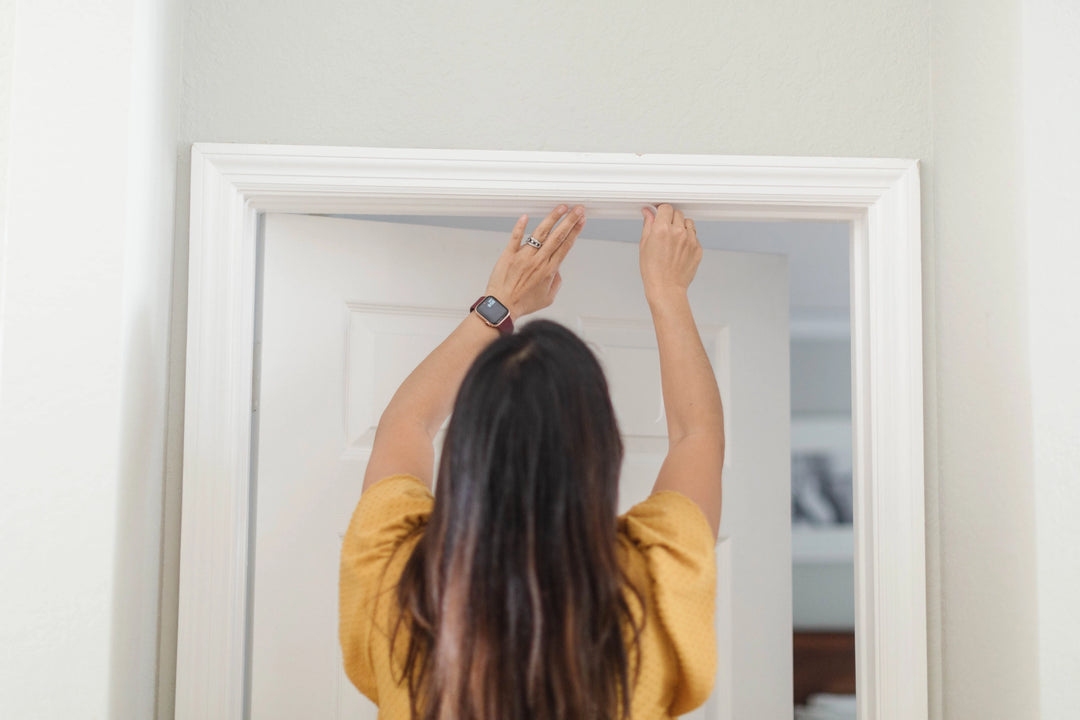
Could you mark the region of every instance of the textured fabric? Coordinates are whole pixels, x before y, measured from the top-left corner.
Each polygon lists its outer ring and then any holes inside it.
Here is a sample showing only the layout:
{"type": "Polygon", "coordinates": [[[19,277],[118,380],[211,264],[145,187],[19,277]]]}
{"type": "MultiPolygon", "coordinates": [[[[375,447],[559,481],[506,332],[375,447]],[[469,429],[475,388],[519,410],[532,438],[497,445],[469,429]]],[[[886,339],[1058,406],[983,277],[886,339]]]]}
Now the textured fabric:
{"type": "MultiPolygon", "coordinates": [[[[654,720],[682,715],[703,703],[712,689],[716,668],[714,620],[716,574],[713,535],[702,510],[688,497],[672,490],[652,494],[618,519],[618,562],[646,598],[646,627],[640,639],[640,674],[632,691],[631,712],[634,720],[654,720]]],[[[434,497],[416,477],[395,474],[369,487],[358,502],[343,543],[339,592],[339,632],[346,673],[357,688],[379,706],[381,720],[408,720],[409,700],[406,685],[398,684],[408,639],[399,635],[391,662],[389,636],[396,613],[396,585],[433,508],[434,497]]],[[[629,603],[636,616],[639,604],[629,603]]]]}

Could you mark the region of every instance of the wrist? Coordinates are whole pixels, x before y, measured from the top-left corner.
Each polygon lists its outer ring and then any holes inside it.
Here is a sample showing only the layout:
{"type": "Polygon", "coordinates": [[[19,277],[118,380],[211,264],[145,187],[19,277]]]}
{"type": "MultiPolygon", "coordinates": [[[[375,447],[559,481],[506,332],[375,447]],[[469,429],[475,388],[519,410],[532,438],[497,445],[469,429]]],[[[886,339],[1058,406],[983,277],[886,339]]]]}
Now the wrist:
{"type": "Polygon", "coordinates": [[[511,320],[516,321],[526,313],[521,310],[520,305],[511,295],[509,292],[501,292],[497,289],[488,287],[484,292],[484,296],[493,296],[508,309],[511,320]]]}
{"type": "Polygon", "coordinates": [[[688,292],[686,288],[675,286],[669,286],[660,288],[646,289],[645,294],[647,302],[651,310],[655,310],[672,305],[688,303],[688,292]]]}
{"type": "Polygon", "coordinates": [[[483,328],[484,330],[485,337],[488,337],[492,342],[501,335],[499,328],[488,324],[477,312],[473,311],[468,314],[472,316],[472,320],[466,317],[466,322],[471,322],[483,328]]]}

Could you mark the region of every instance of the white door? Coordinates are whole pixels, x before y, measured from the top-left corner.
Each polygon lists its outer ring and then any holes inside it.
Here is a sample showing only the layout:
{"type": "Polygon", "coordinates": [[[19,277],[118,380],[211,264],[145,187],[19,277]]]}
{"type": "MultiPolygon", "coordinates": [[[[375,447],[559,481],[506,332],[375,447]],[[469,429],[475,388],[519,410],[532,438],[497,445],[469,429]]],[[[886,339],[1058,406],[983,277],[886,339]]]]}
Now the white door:
{"type": "MultiPolygon", "coordinates": [[[[509,234],[301,215],[265,215],[260,350],[251,668],[251,717],[260,720],[307,718],[375,719],[376,710],[344,676],[337,639],[337,586],[340,543],[357,500],[377,420],[399,383],[458,323],[479,294],[509,234]]],[[[689,294],[725,403],[728,445],[718,569],[717,622],[719,661],[716,688],[708,703],[691,717],[787,720],[792,716],[789,409],[787,271],[784,256],[707,251],[689,294]]],[[[580,239],[562,267],[564,285],[554,305],[542,314],[572,327],[592,345],[605,367],[626,448],[620,495],[620,512],[647,496],[667,448],[656,342],[640,285],[636,244],[580,239]]]]}

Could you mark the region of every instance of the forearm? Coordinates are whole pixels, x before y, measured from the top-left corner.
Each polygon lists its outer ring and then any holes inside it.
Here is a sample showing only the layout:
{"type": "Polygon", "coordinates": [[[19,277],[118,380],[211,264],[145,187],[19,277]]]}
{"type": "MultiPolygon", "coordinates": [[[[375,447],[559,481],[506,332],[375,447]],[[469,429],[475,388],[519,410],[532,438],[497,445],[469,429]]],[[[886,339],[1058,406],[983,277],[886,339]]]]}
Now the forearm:
{"type": "Polygon", "coordinates": [[[470,313],[454,331],[419,364],[400,386],[384,411],[380,423],[406,422],[417,423],[433,438],[451,411],[455,397],[467,371],[475,359],[499,334],[474,313],[470,313]]]}
{"type": "Polygon", "coordinates": [[[700,432],[707,432],[719,436],[722,442],[724,432],[722,403],[714,373],[699,335],[685,291],[678,290],[649,299],[659,349],[663,397],[668,427],[669,445],[673,446],[688,435],[700,432]]]}

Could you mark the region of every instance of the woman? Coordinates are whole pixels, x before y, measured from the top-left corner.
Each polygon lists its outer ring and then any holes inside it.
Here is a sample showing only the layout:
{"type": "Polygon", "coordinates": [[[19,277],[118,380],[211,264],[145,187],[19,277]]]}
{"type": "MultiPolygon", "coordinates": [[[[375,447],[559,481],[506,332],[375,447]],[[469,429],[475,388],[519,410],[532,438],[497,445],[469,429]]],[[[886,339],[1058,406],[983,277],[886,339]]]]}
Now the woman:
{"type": "Polygon", "coordinates": [[[495,297],[470,315],[406,378],[381,417],[358,503],[343,545],[340,590],[340,636],[346,670],[353,683],[380,707],[380,717],[469,720],[666,718],[700,706],[711,690],[716,662],[713,616],[715,584],[714,546],[720,519],[724,432],[720,394],[691,314],[687,291],[702,256],[693,221],[667,204],[644,210],[639,266],[658,341],[670,447],[650,497],[616,518],[618,479],[623,450],[607,386],[595,357],[574,333],[554,323],[538,320],[511,334],[500,321],[504,304],[512,323],[552,303],[562,282],[558,270],[584,225],[584,208],[556,207],[522,244],[528,217],[520,218],[492,273],[484,297],[495,297]],[[438,470],[437,493],[432,497],[433,437],[453,409],[438,470]]]}

